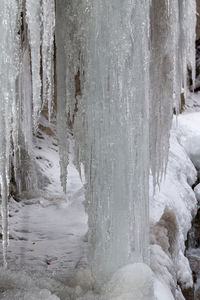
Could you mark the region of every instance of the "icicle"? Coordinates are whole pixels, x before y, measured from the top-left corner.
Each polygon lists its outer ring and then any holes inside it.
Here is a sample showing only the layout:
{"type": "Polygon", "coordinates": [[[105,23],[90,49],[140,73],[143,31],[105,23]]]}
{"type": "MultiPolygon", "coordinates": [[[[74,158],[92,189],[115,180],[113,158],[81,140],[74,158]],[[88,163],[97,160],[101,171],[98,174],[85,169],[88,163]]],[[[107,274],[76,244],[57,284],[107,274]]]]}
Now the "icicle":
{"type": "Polygon", "coordinates": [[[181,65],[182,82],[182,86],[184,89],[184,94],[185,100],[187,100],[188,90],[189,85],[188,80],[188,72],[190,72],[192,79],[193,83],[192,84],[194,88],[195,84],[196,71],[195,52],[196,29],[196,0],[186,1],[188,0],[179,0],[180,30],[180,42],[179,49],[181,65]]]}
{"type": "Polygon", "coordinates": [[[52,109],[52,100],[54,93],[54,61],[53,63],[54,55],[54,41],[55,19],[55,9],[54,0],[43,0],[42,3],[42,12],[43,10],[42,19],[43,26],[42,43],[42,67],[43,77],[42,75],[43,81],[43,95],[42,95],[44,103],[47,101],[48,105],[48,110],[49,120],[51,119],[52,109]]]}
{"type": "Polygon", "coordinates": [[[0,34],[1,38],[0,51],[0,81],[1,85],[0,92],[0,172],[1,200],[2,233],[3,237],[3,261],[5,268],[7,265],[7,257],[8,235],[8,193],[10,177],[10,156],[11,146],[10,142],[11,138],[12,120],[12,105],[15,98],[15,83],[18,73],[16,56],[14,55],[18,54],[17,41],[17,19],[18,11],[17,2],[14,0],[6,0],[2,2],[0,13],[0,34]]]}
{"type": "MultiPolygon", "coordinates": [[[[56,63],[57,73],[56,79],[57,89],[57,120],[56,124],[57,128],[57,136],[59,148],[60,162],[60,173],[61,183],[64,191],[66,192],[67,171],[68,161],[68,148],[67,131],[67,127],[66,98],[66,67],[65,40],[65,36],[67,28],[66,27],[67,22],[65,20],[66,17],[65,12],[66,8],[63,4],[63,1],[57,1],[56,12],[59,17],[60,18],[56,18],[56,43],[57,51],[56,55],[57,59],[56,63]]],[[[70,43],[70,41],[67,42],[70,43]]]]}
{"type": "Polygon", "coordinates": [[[179,35],[177,30],[178,18],[177,14],[178,12],[178,2],[171,0],[163,1],[157,0],[153,0],[151,8],[151,52],[150,75],[150,154],[151,168],[154,179],[154,184],[159,183],[167,163],[169,144],[169,134],[171,126],[172,117],[173,99],[175,92],[176,81],[175,77],[179,74],[176,73],[177,53],[177,47],[179,35]]]}
{"type": "Polygon", "coordinates": [[[68,161],[68,151],[67,122],[71,130],[77,110],[78,102],[81,95],[81,79],[83,76],[83,71],[81,68],[82,50],[81,46],[84,39],[83,17],[84,18],[82,5],[82,1],[77,0],[69,1],[56,1],[56,27],[57,69],[57,134],[60,156],[61,176],[61,180],[64,190],[66,190],[67,169],[68,161]]]}
{"type": "Polygon", "coordinates": [[[83,95],[78,104],[78,113],[75,126],[75,138],[80,147],[78,156],[85,168],[87,187],[86,197],[89,220],[89,260],[94,278],[100,287],[120,266],[139,261],[148,261],[148,169],[148,72],[149,52],[148,54],[149,1],[133,1],[125,0],[122,4],[121,0],[103,1],[96,0],[85,3],[85,23],[87,42],[82,44],[82,52],[84,57],[84,64],[85,79],[83,95]]]}
{"type": "Polygon", "coordinates": [[[32,81],[32,86],[33,108],[33,115],[34,127],[35,131],[37,128],[38,120],[42,105],[41,104],[41,80],[40,76],[41,66],[41,57],[40,53],[41,53],[40,47],[41,43],[41,22],[40,17],[41,13],[40,0],[26,0],[26,16],[29,32],[29,38],[31,53],[31,59],[32,81]]]}
{"type": "Polygon", "coordinates": [[[159,183],[166,168],[169,145],[169,133],[171,126],[173,108],[175,102],[176,111],[179,112],[180,101],[180,97],[183,87],[185,92],[185,99],[187,98],[188,80],[188,68],[192,72],[193,84],[195,76],[195,48],[196,0],[167,0],[162,2],[158,0],[153,0],[151,8],[151,41],[150,88],[150,98],[151,102],[150,107],[150,146],[151,168],[154,179],[154,184],[159,183]]]}

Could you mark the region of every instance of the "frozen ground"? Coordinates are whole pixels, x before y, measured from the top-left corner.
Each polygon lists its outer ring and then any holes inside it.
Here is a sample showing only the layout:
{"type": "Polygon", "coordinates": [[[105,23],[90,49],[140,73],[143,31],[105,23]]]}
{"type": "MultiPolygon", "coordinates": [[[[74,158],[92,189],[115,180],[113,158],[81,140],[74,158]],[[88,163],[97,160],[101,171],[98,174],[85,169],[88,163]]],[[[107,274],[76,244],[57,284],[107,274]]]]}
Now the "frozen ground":
{"type": "MultiPolygon", "coordinates": [[[[35,149],[35,154],[39,168],[49,179],[50,183],[44,190],[31,195],[22,195],[20,203],[11,198],[10,205],[10,243],[8,251],[8,271],[0,270],[0,299],[12,300],[54,300],[59,299],[63,300],[74,299],[95,300],[99,299],[108,300],[134,300],[128,290],[134,280],[134,270],[130,274],[131,267],[116,274],[104,291],[103,296],[96,296],[90,291],[94,285],[88,271],[80,271],[74,280],[70,280],[80,268],[86,267],[86,260],[85,255],[87,243],[87,217],[83,207],[84,193],[83,184],[80,179],[78,173],[72,163],[72,154],[70,159],[67,196],[63,194],[59,179],[59,162],[57,146],[53,137],[42,133],[37,141],[35,149]],[[117,288],[120,282],[122,288],[117,288]],[[127,278],[131,279],[126,285],[127,278]]],[[[200,149],[200,112],[188,112],[178,117],[178,124],[174,118],[173,128],[171,132],[169,160],[165,179],[157,190],[155,196],[151,196],[150,208],[153,231],[151,238],[152,267],[154,274],[155,300],[166,300],[181,299],[181,294],[175,286],[178,279],[186,287],[191,284],[191,273],[188,262],[184,255],[185,247],[184,243],[190,226],[192,217],[195,213],[197,201],[191,186],[195,183],[197,175],[194,165],[198,167],[200,163],[199,157],[200,149]],[[161,222],[166,206],[173,212],[177,220],[177,230],[173,253],[169,252],[170,244],[170,229],[158,227],[164,224],[161,222]],[[167,233],[169,247],[166,252],[161,242],[158,232],[167,233]],[[160,228],[157,232],[155,228],[160,228]]],[[[146,299],[144,295],[139,295],[141,300],[146,299]]],[[[46,126],[44,119],[42,126],[46,126]]],[[[131,291],[136,296],[136,291],[131,291]]]]}
{"type": "Polygon", "coordinates": [[[70,277],[74,272],[84,261],[84,237],[87,232],[87,217],[82,203],[84,199],[84,194],[83,185],[75,168],[71,162],[69,168],[68,190],[67,195],[63,195],[59,180],[59,159],[56,144],[53,137],[48,136],[43,133],[43,138],[38,139],[35,151],[35,155],[41,171],[49,178],[50,184],[46,187],[44,191],[38,191],[35,195],[31,194],[27,200],[25,195],[20,198],[20,202],[10,199],[10,241],[8,253],[8,260],[9,268],[14,270],[19,269],[49,272],[62,273],[70,277]]]}
{"type": "MultiPolygon", "coordinates": [[[[70,163],[68,169],[69,174],[67,188],[67,196],[62,191],[59,178],[59,159],[57,146],[54,137],[45,133],[40,131],[35,147],[34,154],[40,171],[48,177],[50,184],[45,187],[43,191],[36,191],[21,195],[15,200],[11,197],[9,205],[9,224],[10,240],[8,250],[8,267],[10,271],[15,271],[12,275],[8,272],[1,270],[0,286],[0,299],[46,299],[53,299],[45,292],[41,292],[41,297],[39,297],[40,289],[34,278],[40,278],[41,283],[48,282],[49,278],[60,279],[56,284],[59,285],[61,281],[70,280],[78,269],[86,266],[85,251],[87,228],[87,216],[83,207],[84,193],[83,184],[80,179],[77,171],[72,162],[72,156],[70,156],[70,163]],[[10,287],[13,291],[19,288],[19,294],[11,294],[10,287]],[[33,296],[31,296],[31,291],[27,292],[30,288],[30,285],[33,289],[33,296]],[[20,292],[21,287],[24,292],[20,292]],[[21,276],[21,281],[18,280],[21,276]],[[25,281],[23,284],[23,277],[25,281]],[[19,271],[18,275],[16,271],[19,271]]],[[[45,119],[41,119],[43,127],[47,125],[45,119]]],[[[70,299],[65,291],[66,297],[60,299],[70,299]]],[[[0,251],[2,255],[2,244],[0,251]]]]}

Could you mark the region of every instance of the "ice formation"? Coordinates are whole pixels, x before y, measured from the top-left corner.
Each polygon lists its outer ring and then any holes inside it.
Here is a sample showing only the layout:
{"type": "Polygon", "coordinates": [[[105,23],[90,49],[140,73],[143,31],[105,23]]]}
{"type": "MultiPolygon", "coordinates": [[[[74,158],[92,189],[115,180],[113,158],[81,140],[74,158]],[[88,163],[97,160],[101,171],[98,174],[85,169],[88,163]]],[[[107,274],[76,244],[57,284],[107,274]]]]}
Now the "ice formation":
{"type": "Polygon", "coordinates": [[[196,21],[196,0],[189,1],[183,0],[176,1],[172,0],[165,1],[153,0],[150,11],[151,20],[150,24],[151,40],[150,80],[150,156],[151,168],[155,183],[159,181],[165,167],[166,169],[169,145],[169,133],[171,126],[172,110],[175,105],[177,113],[179,112],[180,96],[183,91],[186,99],[188,88],[188,70],[191,72],[193,81],[195,84],[195,43],[196,35],[195,31],[196,21]]]}
{"type": "Polygon", "coordinates": [[[171,125],[173,101],[179,98],[183,87],[187,88],[187,68],[190,67],[194,80],[195,47],[195,0],[166,0],[161,2],[157,0],[109,0],[83,0],[56,1],[56,10],[53,0],[30,0],[25,1],[3,0],[0,15],[2,41],[0,55],[1,84],[0,127],[0,172],[1,184],[4,256],[4,262],[6,266],[6,249],[8,241],[8,194],[12,162],[16,181],[20,183],[20,178],[16,178],[18,167],[22,158],[22,147],[31,159],[32,132],[36,133],[40,111],[48,103],[50,119],[53,99],[57,102],[57,134],[60,157],[61,181],[64,191],[66,187],[69,146],[67,133],[72,130],[76,143],[76,166],[84,165],[86,180],[86,196],[89,219],[89,260],[94,278],[99,285],[111,278],[112,274],[125,265],[137,262],[148,262],[149,258],[148,247],[149,243],[148,222],[148,193],[149,169],[151,169],[155,183],[159,181],[167,162],[169,135],[171,125]],[[54,41],[54,27],[57,35],[54,41]],[[56,77],[53,71],[56,63],[56,77]]]}
{"type": "Polygon", "coordinates": [[[148,262],[148,116],[148,62],[149,58],[148,45],[148,19],[149,7],[147,1],[134,2],[117,0],[112,2],[102,1],[95,1],[91,3],[87,26],[87,32],[85,60],[83,97],[78,104],[78,115],[75,121],[75,136],[80,146],[79,150],[80,160],[85,167],[87,187],[86,195],[89,220],[89,256],[93,275],[100,286],[111,277],[113,273],[121,267],[130,263],[141,261],[148,262]],[[83,126],[83,132],[78,131],[83,126]],[[83,134],[84,140],[79,139],[83,134]]]}
{"type": "MultiPolygon", "coordinates": [[[[28,189],[32,187],[37,188],[33,183],[37,181],[31,176],[35,174],[34,170],[29,169],[29,165],[28,161],[31,161],[32,143],[33,133],[37,127],[38,116],[42,107],[41,95],[41,67],[44,70],[43,75],[43,79],[46,83],[46,88],[50,106],[52,95],[50,91],[53,84],[53,74],[51,71],[54,65],[53,58],[53,45],[55,13],[54,6],[54,1],[48,1],[48,12],[45,8],[45,15],[41,21],[40,19],[42,15],[40,1],[36,1],[26,0],[26,6],[24,1],[8,0],[4,0],[2,4],[0,15],[0,31],[1,35],[0,58],[0,74],[1,78],[0,99],[0,177],[2,205],[1,204],[4,259],[4,264],[6,267],[6,256],[8,241],[8,196],[12,191],[9,185],[11,181],[16,183],[17,191],[21,192],[23,184],[28,189]],[[41,40],[43,47],[43,61],[40,52],[41,40]]],[[[47,5],[45,0],[42,5],[47,5]]]]}
{"type": "Polygon", "coordinates": [[[17,17],[18,11],[16,3],[14,0],[3,1],[1,6],[0,17],[0,32],[1,36],[0,55],[0,79],[1,83],[0,94],[0,172],[1,194],[2,203],[1,204],[2,227],[3,237],[3,259],[5,267],[7,265],[6,256],[8,241],[8,204],[7,200],[8,196],[8,191],[10,168],[9,159],[10,161],[10,132],[12,129],[12,108],[15,101],[15,95],[16,91],[15,87],[16,81],[16,75],[18,64],[18,59],[16,53],[18,48],[18,44],[16,28],[17,17]]]}

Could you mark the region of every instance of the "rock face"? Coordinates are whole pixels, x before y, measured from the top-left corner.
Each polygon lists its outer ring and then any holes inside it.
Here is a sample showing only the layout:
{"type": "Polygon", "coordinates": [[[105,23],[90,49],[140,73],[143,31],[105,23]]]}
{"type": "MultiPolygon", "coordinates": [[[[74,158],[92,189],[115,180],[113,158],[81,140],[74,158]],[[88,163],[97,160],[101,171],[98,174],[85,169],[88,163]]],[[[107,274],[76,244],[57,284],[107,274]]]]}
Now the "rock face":
{"type": "Polygon", "coordinates": [[[190,288],[186,290],[183,290],[183,296],[184,296],[186,300],[194,300],[194,288],[190,288]]]}
{"type": "MultiPolygon", "coordinates": [[[[192,223],[192,227],[188,234],[188,244],[186,244],[187,249],[186,254],[188,258],[193,275],[194,285],[197,281],[198,280],[196,279],[200,277],[200,209],[199,209],[196,216],[193,221],[192,223]]],[[[186,300],[200,300],[200,290],[196,285],[196,289],[190,289],[183,291],[184,296],[186,300]]]]}

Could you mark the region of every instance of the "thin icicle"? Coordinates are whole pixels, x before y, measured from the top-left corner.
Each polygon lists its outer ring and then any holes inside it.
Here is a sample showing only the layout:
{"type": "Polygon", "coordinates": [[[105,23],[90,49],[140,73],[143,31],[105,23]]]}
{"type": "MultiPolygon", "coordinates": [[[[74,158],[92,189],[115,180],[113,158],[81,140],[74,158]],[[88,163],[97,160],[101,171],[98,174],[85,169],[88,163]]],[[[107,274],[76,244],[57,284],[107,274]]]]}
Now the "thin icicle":
{"type": "Polygon", "coordinates": [[[196,60],[195,52],[196,30],[196,0],[179,0],[179,7],[180,13],[179,11],[180,19],[180,45],[179,50],[180,48],[181,61],[182,73],[181,71],[182,77],[182,86],[184,89],[185,100],[187,100],[188,90],[189,85],[188,82],[188,70],[191,74],[191,75],[193,83],[192,82],[193,87],[195,86],[196,68],[196,63],[195,58],[196,60]]]}
{"type": "Polygon", "coordinates": [[[40,75],[41,67],[41,57],[40,53],[41,53],[40,47],[41,43],[41,9],[40,0],[26,0],[26,16],[29,32],[29,38],[31,54],[31,59],[32,81],[32,86],[33,108],[33,113],[34,129],[36,130],[37,128],[39,116],[42,107],[41,102],[41,79],[40,75]]]}
{"type": "Polygon", "coordinates": [[[82,1],[78,0],[68,1],[56,1],[56,12],[57,16],[56,21],[56,35],[57,59],[56,63],[57,69],[57,135],[60,155],[61,179],[62,185],[65,191],[66,189],[68,157],[68,148],[69,146],[67,134],[67,122],[71,130],[77,110],[78,102],[81,95],[81,87],[83,75],[83,69],[81,68],[82,56],[82,47],[81,49],[82,42],[85,38],[84,33],[84,24],[82,23],[84,16],[83,14],[82,1]]]}
{"type": "Polygon", "coordinates": [[[53,105],[52,102],[54,94],[54,43],[55,18],[55,9],[54,0],[43,0],[42,3],[42,22],[43,26],[42,41],[42,67],[43,77],[42,75],[43,80],[42,85],[43,83],[43,95],[42,93],[43,101],[44,103],[48,102],[48,112],[49,120],[51,119],[52,109],[53,105]]]}

